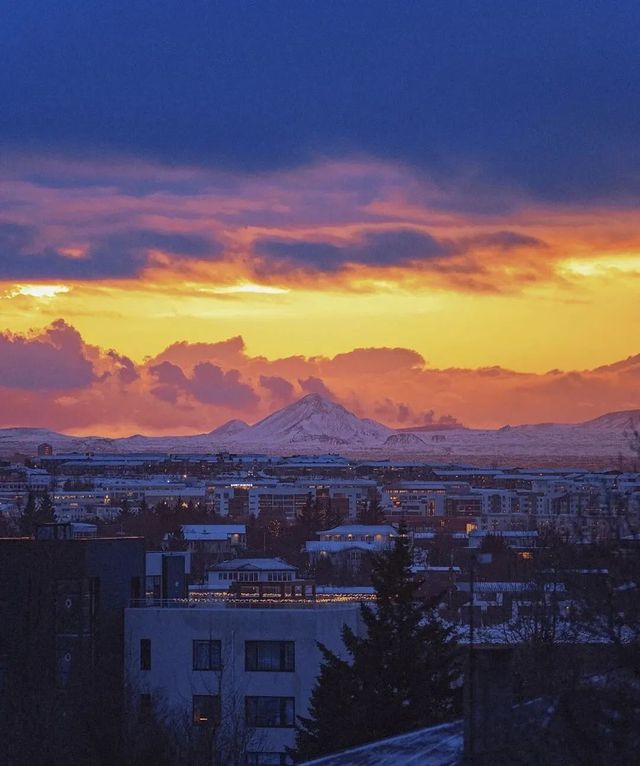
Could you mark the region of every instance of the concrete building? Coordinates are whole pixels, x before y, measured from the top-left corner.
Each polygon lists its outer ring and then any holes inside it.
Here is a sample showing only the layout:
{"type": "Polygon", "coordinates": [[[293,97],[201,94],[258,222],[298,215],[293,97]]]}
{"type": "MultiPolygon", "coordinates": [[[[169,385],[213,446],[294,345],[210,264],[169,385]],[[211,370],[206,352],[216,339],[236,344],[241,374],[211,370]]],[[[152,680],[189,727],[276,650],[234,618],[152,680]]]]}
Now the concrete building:
{"type": "Polygon", "coordinates": [[[224,561],[209,568],[207,575],[207,587],[211,590],[228,590],[236,583],[253,583],[270,584],[289,583],[297,580],[297,568],[278,558],[239,558],[229,561],[224,561]]]}
{"type": "Polygon", "coordinates": [[[123,663],[123,613],[131,598],[140,595],[144,574],[144,540],[140,538],[74,538],[71,525],[47,525],[38,529],[36,539],[0,539],[0,717],[3,733],[0,739],[0,763],[31,763],[30,747],[39,748],[44,736],[53,763],[60,763],[62,751],[70,762],[82,762],[72,748],[86,746],[87,716],[98,713],[98,706],[114,718],[104,722],[106,727],[118,724],[115,711],[122,691],[123,663]],[[21,761],[10,760],[18,752],[21,761]]]}
{"type": "Polygon", "coordinates": [[[445,499],[447,492],[446,484],[439,482],[408,482],[399,482],[387,489],[385,495],[388,500],[385,504],[388,509],[388,515],[399,517],[416,516],[428,517],[435,516],[443,516],[445,512],[445,499]]]}
{"type": "Polygon", "coordinates": [[[292,484],[277,484],[266,486],[255,486],[248,490],[249,504],[249,513],[257,517],[261,516],[265,518],[278,518],[291,522],[300,516],[308,501],[309,495],[308,487],[292,484]]]}
{"type": "Polygon", "coordinates": [[[286,748],[294,745],[296,716],[308,714],[308,704],[321,661],[317,641],[342,655],[344,650],[340,633],[346,623],[358,634],[363,633],[358,602],[345,603],[344,596],[334,600],[284,599],[270,607],[256,600],[239,606],[222,597],[196,602],[197,606],[164,608],[131,608],[125,611],[126,680],[140,705],[157,704],[170,719],[188,721],[197,731],[214,731],[214,746],[223,762],[244,762],[251,764],[287,764],[286,748]],[[230,746],[236,748],[234,761],[228,755],[230,746]]]}
{"type": "Polygon", "coordinates": [[[311,565],[316,568],[329,561],[333,572],[340,573],[346,576],[359,574],[372,554],[382,551],[390,545],[396,532],[395,528],[390,525],[343,525],[318,533],[319,541],[305,541],[305,549],[309,557],[311,565]]]}
{"type": "Polygon", "coordinates": [[[188,594],[188,580],[191,573],[191,551],[147,551],[145,555],[145,598],[166,599],[186,598],[188,594]]]}

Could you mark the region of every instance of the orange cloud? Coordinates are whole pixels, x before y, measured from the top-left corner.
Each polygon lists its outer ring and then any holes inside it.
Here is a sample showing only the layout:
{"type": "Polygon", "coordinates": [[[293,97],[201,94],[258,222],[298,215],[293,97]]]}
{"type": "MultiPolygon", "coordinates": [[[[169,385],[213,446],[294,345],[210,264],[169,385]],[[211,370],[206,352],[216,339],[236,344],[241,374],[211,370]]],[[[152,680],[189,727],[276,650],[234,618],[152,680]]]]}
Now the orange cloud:
{"type": "Polygon", "coordinates": [[[0,379],[0,423],[4,426],[41,426],[78,433],[126,434],[140,431],[157,434],[206,432],[235,416],[252,422],[309,391],[321,391],[364,416],[376,418],[394,426],[460,422],[470,426],[488,427],[553,420],[567,422],[581,421],[610,411],[640,407],[640,355],[590,370],[524,373],[497,367],[469,369],[432,369],[415,350],[400,348],[362,348],[330,357],[296,357],[271,360],[249,354],[239,336],[216,344],[178,342],[139,365],[121,353],[87,344],[74,328],[61,320],[36,333],[0,335],[0,369],[13,371],[0,379]],[[21,358],[16,366],[16,348],[21,358]]]}

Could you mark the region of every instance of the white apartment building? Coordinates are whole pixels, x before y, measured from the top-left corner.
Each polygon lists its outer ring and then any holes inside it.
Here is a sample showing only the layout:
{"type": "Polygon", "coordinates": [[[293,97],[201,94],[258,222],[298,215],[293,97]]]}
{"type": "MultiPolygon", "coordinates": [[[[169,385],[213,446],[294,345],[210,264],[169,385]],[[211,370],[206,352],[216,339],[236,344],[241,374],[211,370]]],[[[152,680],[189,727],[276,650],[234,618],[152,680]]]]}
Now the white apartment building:
{"type": "Polygon", "coordinates": [[[440,482],[429,482],[408,481],[396,483],[384,492],[384,504],[392,513],[410,516],[442,516],[445,512],[445,499],[447,492],[447,486],[440,482]]]}
{"type": "Polygon", "coordinates": [[[357,602],[345,603],[343,597],[321,603],[309,599],[296,602],[284,600],[272,607],[257,604],[238,606],[221,597],[188,606],[130,608],[125,611],[125,667],[127,686],[133,694],[132,704],[142,707],[156,705],[159,714],[199,730],[212,732],[220,763],[234,762],[224,759],[225,748],[240,744],[244,752],[242,762],[254,764],[287,764],[286,748],[294,745],[296,716],[308,714],[309,698],[319,671],[321,655],[316,642],[321,642],[336,653],[345,655],[340,633],[345,623],[361,636],[364,631],[357,602]]]}

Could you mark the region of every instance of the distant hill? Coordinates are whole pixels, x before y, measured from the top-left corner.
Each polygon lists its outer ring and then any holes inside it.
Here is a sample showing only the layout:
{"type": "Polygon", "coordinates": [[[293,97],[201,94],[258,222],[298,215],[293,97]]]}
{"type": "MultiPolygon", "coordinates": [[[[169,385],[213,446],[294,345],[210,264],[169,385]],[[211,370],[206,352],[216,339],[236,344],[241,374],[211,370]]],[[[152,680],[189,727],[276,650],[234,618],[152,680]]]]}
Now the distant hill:
{"type": "Polygon", "coordinates": [[[249,424],[242,420],[238,419],[233,419],[228,421],[218,428],[210,432],[208,435],[213,441],[229,437],[233,438],[244,432],[250,428],[249,424]]]}
{"type": "Polygon", "coordinates": [[[632,455],[628,437],[635,424],[640,425],[640,409],[609,413],[579,424],[546,423],[504,427],[497,429],[474,429],[452,425],[393,429],[373,420],[359,417],[342,406],[318,394],[310,394],[252,425],[237,419],[229,421],[211,432],[184,436],[148,436],[137,434],[126,438],[77,437],[38,428],[0,428],[0,455],[9,456],[18,453],[34,455],[39,444],[47,442],[58,452],[100,453],[121,452],[213,453],[219,451],[318,454],[333,450],[347,455],[397,456],[427,452],[434,456],[440,454],[450,460],[460,457],[512,460],[574,456],[578,457],[632,455]],[[434,432],[446,432],[446,444],[434,438],[434,432]]]}
{"type": "Polygon", "coordinates": [[[580,424],[583,427],[614,429],[627,429],[632,430],[635,428],[640,428],[640,409],[632,409],[634,410],[619,411],[606,414],[580,424]]]}
{"type": "Polygon", "coordinates": [[[394,433],[386,439],[383,446],[394,450],[417,451],[424,451],[427,447],[427,443],[414,433],[406,432],[401,432],[399,433],[394,433]]]}

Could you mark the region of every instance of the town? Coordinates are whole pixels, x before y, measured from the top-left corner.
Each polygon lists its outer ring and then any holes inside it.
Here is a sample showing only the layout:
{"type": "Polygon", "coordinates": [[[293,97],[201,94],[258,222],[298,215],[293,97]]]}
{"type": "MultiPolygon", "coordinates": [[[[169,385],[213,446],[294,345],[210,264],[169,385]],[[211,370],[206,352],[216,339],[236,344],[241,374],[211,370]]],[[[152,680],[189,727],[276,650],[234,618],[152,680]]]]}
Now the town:
{"type": "MultiPolygon", "coordinates": [[[[5,711],[18,717],[4,746],[23,754],[35,743],[35,728],[59,733],[67,748],[70,736],[81,752],[91,747],[91,717],[111,706],[112,746],[124,736],[126,752],[144,763],[152,743],[167,757],[178,740],[194,763],[283,764],[299,761],[299,721],[308,716],[322,660],[318,645],[341,657],[345,625],[354,636],[367,636],[362,609],[376,604],[376,561],[401,544],[409,555],[407,572],[420,598],[457,636],[465,694],[457,722],[446,722],[447,763],[457,763],[464,752],[480,764],[504,743],[505,710],[515,737],[518,704],[555,694],[562,664],[582,669],[575,683],[612,665],[620,673],[615,648],[637,643],[637,587],[630,573],[640,560],[640,472],[515,467],[507,469],[394,461],[353,461],[334,454],[279,457],[256,454],[59,453],[42,443],[34,456],[17,456],[0,462],[0,622],[5,633],[0,668],[5,701],[21,696],[25,705],[5,711]],[[555,646],[562,654],[552,689],[510,668],[508,684],[503,675],[516,654],[555,646]],[[616,624],[602,628],[606,597],[616,624]],[[598,603],[598,631],[584,615],[598,603]],[[161,724],[171,719],[170,733],[161,724]]],[[[411,747],[433,748],[435,732],[427,726],[411,747]]],[[[340,748],[338,740],[324,743],[317,756],[340,748]]],[[[52,753],[62,743],[50,734],[52,753]]]]}

